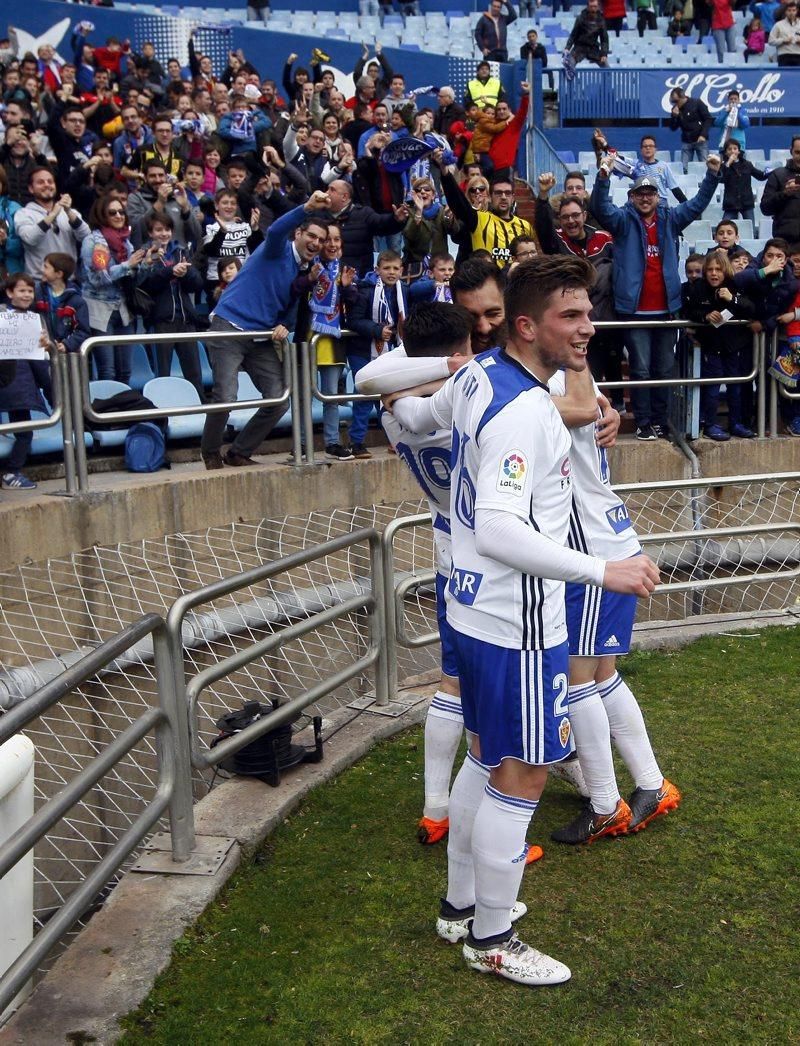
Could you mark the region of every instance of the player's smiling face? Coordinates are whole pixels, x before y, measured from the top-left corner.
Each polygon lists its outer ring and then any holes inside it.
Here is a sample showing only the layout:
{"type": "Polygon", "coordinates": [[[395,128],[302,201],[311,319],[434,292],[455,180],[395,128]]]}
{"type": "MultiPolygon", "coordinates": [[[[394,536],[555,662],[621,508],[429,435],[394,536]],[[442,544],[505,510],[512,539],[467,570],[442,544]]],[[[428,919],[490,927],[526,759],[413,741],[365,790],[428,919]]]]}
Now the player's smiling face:
{"type": "Polygon", "coordinates": [[[502,293],[494,280],[489,278],[481,287],[471,291],[462,291],[457,294],[457,303],[467,309],[473,317],[472,350],[477,354],[500,345],[504,345],[506,339],[504,302],[502,293]]]}
{"type": "Polygon", "coordinates": [[[530,323],[535,334],[535,351],[545,368],[552,372],[561,367],[578,371],[585,369],[587,362],[587,345],[595,330],[589,318],[592,305],[586,290],[581,288],[554,292],[540,318],[536,320],[521,316],[516,322],[530,323]]]}

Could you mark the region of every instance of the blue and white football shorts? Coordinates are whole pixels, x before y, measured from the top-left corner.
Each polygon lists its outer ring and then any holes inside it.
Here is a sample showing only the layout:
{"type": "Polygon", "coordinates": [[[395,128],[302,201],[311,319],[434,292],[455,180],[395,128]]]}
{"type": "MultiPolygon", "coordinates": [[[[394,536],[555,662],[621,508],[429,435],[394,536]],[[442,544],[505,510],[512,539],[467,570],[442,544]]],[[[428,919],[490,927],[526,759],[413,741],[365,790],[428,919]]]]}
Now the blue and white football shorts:
{"type": "Polygon", "coordinates": [[[568,642],[543,651],[504,648],[455,632],[463,714],[465,728],[478,734],[480,739],[481,762],[488,766],[498,766],[505,757],[536,765],[559,762],[571,753],[571,729],[568,714],[568,642]]]}
{"type": "Polygon", "coordinates": [[[458,678],[458,664],[456,655],[455,638],[454,630],[447,620],[446,611],[445,589],[448,579],[437,572],[436,577],[436,608],[438,628],[441,644],[441,669],[443,674],[454,678],[458,678]]]}
{"type": "Polygon", "coordinates": [[[565,591],[566,613],[570,656],[588,657],[624,654],[629,652],[633,626],[636,613],[637,597],[608,591],[596,586],[567,583],[565,591]]]}

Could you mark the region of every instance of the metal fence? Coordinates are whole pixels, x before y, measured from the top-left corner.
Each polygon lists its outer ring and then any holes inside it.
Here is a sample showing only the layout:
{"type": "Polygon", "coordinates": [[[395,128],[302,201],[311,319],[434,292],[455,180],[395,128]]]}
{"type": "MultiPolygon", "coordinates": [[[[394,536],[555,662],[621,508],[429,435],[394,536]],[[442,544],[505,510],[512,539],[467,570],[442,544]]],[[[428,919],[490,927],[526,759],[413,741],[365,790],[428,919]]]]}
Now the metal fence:
{"type": "MultiPolygon", "coordinates": [[[[210,335],[190,332],[182,334],[99,336],[86,339],[79,354],[54,356],[54,387],[55,409],[49,418],[0,425],[0,434],[35,430],[61,425],[63,436],[67,495],[87,493],[89,486],[85,423],[124,426],[143,421],[284,405],[291,410],[292,466],[316,465],[313,440],[301,434],[313,431],[312,400],[328,403],[378,401],[378,397],[352,393],[325,395],[318,389],[316,351],[320,336],[314,334],[308,342],[283,342],[280,347],[283,366],[283,388],[278,398],[164,407],[151,410],[98,413],[92,407],[90,384],[92,351],[102,344],[129,345],[207,341],[210,335]]],[[[780,399],[800,399],[800,393],[791,393],[766,371],[777,352],[777,336],[753,335],[753,361],[749,374],[724,380],[723,385],[757,383],[757,436],[777,435],[780,399]]],[[[721,385],[720,379],[681,375],[663,380],[600,382],[601,389],[671,387],[681,394],[704,385],[721,385]]],[[[636,322],[619,321],[595,323],[597,329],[612,328],[624,332],[627,328],[668,327],[679,331],[699,326],[684,320],[636,322]]],[[[268,339],[271,330],[248,332],[212,332],[214,340],[268,339]]],[[[675,406],[686,414],[675,418],[675,427],[689,433],[687,400],[680,395],[675,398],[675,406]]],[[[548,154],[538,157],[539,168],[564,166],[547,142],[548,154]]],[[[528,139],[547,141],[534,127],[528,139]]],[[[340,339],[345,343],[354,333],[343,329],[340,339]]],[[[741,326],[746,321],[730,321],[741,326]]]]}
{"type": "MultiPolygon", "coordinates": [[[[223,544],[199,536],[194,545],[183,535],[168,558],[187,591],[173,592],[174,583],[151,562],[127,579],[140,614],[114,631],[107,627],[97,644],[0,680],[0,698],[50,672],[43,684],[24,694],[0,720],[0,742],[22,728],[33,730],[45,715],[61,709],[89,681],[97,688],[91,693],[90,758],[77,760],[68,751],[74,723],[87,717],[85,710],[66,711],[51,737],[67,757],[57,787],[51,788],[31,820],[0,848],[0,875],[55,829],[63,859],[80,871],[72,889],[49,897],[50,908],[32,945],[0,980],[0,1011],[14,996],[53,945],[119,873],[148,832],[169,813],[173,861],[189,861],[193,845],[192,779],[236,750],[356,678],[371,677],[371,701],[383,708],[397,691],[397,662],[436,642],[431,537],[427,514],[409,509],[403,514],[374,510],[374,525],[358,526],[358,509],[341,515],[341,533],[322,541],[331,519],[295,524],[307,546],[265,563],[271,549],[286,548],[282,532],[271,544],[262,524],[253,524],[241,542],[236,524],[223,544]],[[209,722],[251,687],[250,695],[260,698],[271,691],[290,698],[268,717],[208,752],[209,722]],[[150,702],[125,715],[112,689],[101,689],[96,681],[125,673],[138,693],[140,679],[150,680],[150,702]],[[80,839],[69,838],[76,806],[108,779],[114,784],[101,790],[102,809],[112,817],[101,824],[100,806],[78,826],[80,839]],[[218,579],[200,587],[185,582],[196,575],[196,558],[206,555],[218,579]],[[123,759],[137,763],[128,775],[119,772],[123,759]],[[148,597],[161,613],[141,612],[148,597]],[[146,787],[139,762],[152,767],[146,787]],[[78,856],[77,843],[87,843],[90,856],[78,856]],[[346,622],[361,619],[356,633],[346,622]]],[[[639,619],[683,618],[710,611],[751,613],[794,606],[800,592],[800,472],[640,484],[618,488],[644,543],[661,567],[666,582],[639,619]]],[[[109,581],[107,614],[118,614],[128,599],[118,580],[109,581]]],[[[26,568],[25,588],[31,588],[31,568],[26,568]]]]}

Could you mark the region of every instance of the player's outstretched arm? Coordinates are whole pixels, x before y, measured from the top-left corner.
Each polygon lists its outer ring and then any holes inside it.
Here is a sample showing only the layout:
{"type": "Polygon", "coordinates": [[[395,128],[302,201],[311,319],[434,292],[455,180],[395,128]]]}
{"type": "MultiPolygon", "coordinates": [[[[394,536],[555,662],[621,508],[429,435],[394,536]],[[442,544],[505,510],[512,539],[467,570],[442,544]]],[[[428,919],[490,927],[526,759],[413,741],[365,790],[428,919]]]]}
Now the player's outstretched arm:
{"type": "Polygon", "coordinates": [[[422,357],[410,358],[406,356],[404,351],[398,349],[382,354],[359,371],[355,379],[358,392],[369,395],[387,395],[412,388],[433,381],[447,378],[451,372],[449,366],[448,357],[422,357]]]}
{"type": "Polygon", "coordinates": [[[624,560],[606,563],[602,587],[623,594],[632,594],[642,598],[649,598],[659,583],[660,577],[658,567],[647,555],[639,555],[624,560]]]}

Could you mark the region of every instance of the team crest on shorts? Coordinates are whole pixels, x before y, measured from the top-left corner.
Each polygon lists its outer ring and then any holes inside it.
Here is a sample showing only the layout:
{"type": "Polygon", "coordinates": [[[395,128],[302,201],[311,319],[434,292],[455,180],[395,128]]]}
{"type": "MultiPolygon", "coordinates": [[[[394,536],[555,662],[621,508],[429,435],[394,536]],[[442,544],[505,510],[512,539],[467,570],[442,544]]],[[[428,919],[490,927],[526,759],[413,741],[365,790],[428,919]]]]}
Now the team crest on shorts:
{"type": "Polygon", "coordinates": [[[562,719],[559,725],[559,737],[562,747],[567,747],[571,734],[571,725],[569,719],[566,717],[562,719]]]}
{"type": "Polygon", "coordinates": [[[519,451],[512,451],[504,459],[499,470],[497,482],[497,490],[502,493],[510,493],[518,497],[524,495],[525,475],[528,467],[525,455],[519,451]]]}

